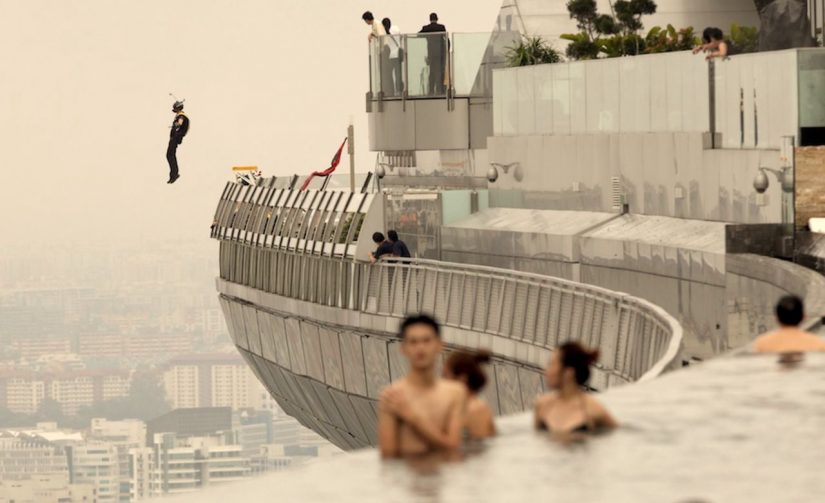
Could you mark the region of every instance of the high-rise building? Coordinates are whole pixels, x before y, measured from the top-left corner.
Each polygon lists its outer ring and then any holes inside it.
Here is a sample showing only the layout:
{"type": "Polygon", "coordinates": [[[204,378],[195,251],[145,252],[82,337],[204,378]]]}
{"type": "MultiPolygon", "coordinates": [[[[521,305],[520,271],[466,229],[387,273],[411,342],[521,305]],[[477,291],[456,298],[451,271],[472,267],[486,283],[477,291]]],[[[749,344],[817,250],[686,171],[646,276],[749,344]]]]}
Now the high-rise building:
{"type": "Polygon", "coordinates": [[[46,398],[59,402],[63,415],[75,415],[81,407],[90,406],[98,402],[128,396],[130,382],[130,375],[128,371],[116,370],[68,370],[58,372],[8,371],[0,375],[0,405],[15,413],[30,414],[35,413],[46,398]]]}
{"type": "Polygon", "coordinates": [[[146,425],[143,421],[132,419],[113,421],[102,418],[92,418],[88,437],[97,440],[106,442],[116,447],[118,460],[118,473],[119,497],[120,501],[131,501],[134,489],[132,485],[134,467],[132,465],[132,459],[131,452],[136,449],[143,449],[146,445],[146,425]]]}
{"type": "Polygon", "coordinates": [[[95,495],[96,503],[118,503],[120,495],[119,471],[119,461],[117,448],[113,445],[105,442],[90,441],[82,444],[70,445],[66,447],[66,454],[69,465],[70,483],[92,485],[95,489],[95,495]]]}
{"type": "Polygon", "coordinates": [[[243,361],[237,354],[202,354],[175,358],[167,363],[167,369],[164,373],[164,383],[167,399],[174,408],[213,407],[229,407],[235,410],[248,408],[271,410],[274,406],[274,401],[243,361]]]}

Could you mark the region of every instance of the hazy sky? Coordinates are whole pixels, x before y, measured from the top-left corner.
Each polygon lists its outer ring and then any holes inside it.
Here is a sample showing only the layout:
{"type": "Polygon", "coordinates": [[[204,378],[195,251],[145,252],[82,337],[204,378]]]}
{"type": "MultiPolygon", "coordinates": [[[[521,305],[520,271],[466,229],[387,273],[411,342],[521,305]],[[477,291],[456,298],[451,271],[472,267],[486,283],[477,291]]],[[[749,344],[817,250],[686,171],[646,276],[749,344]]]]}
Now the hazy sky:
{"type": "Polygon", "coordinates": [[[99,242],[207,236],[215,204],[233,165],[259,165],[266,175],[302,174],[326,166],[344,135],[350,115],[355,119],[359,172],[372,168],[375,156],[367,152],[364,94],[368,89],[366,27],[359,17],[365,9],[373,10],[378,18],[388,16],[405,31],[417,31],[433,9],[452,32],[490,31],[501,0],[373,0],[235,0],[0,0],[0,177],[5,192],[0,199],[0,248],[22,242],[59,244],[89,239],[99,242]],[[193,126],[178,151],[182,178],[170,187],[165,152],[172,115],[169,91],[183,98],[193,126]]]}

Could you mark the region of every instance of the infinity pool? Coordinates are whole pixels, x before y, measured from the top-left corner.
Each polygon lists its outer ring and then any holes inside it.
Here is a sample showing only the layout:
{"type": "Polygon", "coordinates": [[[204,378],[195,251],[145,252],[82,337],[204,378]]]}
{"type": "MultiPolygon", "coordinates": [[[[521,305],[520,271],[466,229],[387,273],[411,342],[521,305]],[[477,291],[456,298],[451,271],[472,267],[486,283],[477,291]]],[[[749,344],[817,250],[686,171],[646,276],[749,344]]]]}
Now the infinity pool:
{"type": "Polygon", "coordinates": [[[164,501],[203,503],[294,501],[411,502],[493,501],[624,502],[794,502],[825,501],[825,440],[822,435],[825,424],[825,355],[811,355],[795,367],[782,366],[771,356],[722,357],[645,383],[612,389],[601,397],[624,425],[614,433],[571,444],[564,444],[532,431],[530,416],[525,414],[499,419],[500,437],[465,454],[462,461],[429,460],[381,462],[374,450],[360,451],[297,469],[164,501]]]}

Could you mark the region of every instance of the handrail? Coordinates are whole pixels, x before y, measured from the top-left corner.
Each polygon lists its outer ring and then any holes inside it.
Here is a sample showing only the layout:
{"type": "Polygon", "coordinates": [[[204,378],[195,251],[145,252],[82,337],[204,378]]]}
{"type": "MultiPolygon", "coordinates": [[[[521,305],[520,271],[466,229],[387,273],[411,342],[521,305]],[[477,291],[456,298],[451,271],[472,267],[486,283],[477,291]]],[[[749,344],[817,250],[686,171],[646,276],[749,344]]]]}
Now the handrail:
{"type": "Polygon", "coordinates": [[[611,383],[650,379],[678,364],[683,331],[676,320],[660,308],[648,302],[626,294],[558,278],[476,265],[470,265],[419,259],[382,260],[375,264],[342,258],[263,247],[237,241],[221,240],[221,278],[282,296],[326,306],[385,316],[401,317],[414,312],[431,312],[446,326],[506,338],[524,345],[551,350],[566,339],[576,339],[600,348],[603,356],[598,367],[611,376],[611,383]]]}

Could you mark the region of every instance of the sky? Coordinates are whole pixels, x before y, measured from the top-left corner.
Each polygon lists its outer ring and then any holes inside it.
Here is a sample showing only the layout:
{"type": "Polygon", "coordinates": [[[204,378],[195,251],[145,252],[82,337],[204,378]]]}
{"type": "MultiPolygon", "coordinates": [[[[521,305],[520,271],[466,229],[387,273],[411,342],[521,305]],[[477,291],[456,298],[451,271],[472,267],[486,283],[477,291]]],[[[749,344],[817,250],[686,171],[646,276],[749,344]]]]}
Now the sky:
{"type": "Polygon", "coordinates": [[[86,243],[137,243],[170,239],[206,239],[218,197],[234,165],[258,165],[266,176],[302,174],[327,167],[352,118],[356,127],[357,171],[370,171],[376,158],[367,150],[365,96],[368,89],[367,28],[361,19],[363,10],[372,10],[378,19],[388,15],[404,32],[417,31],[434,10],[451,32],[490,31],[501,0],[383,0],[370,2],[354,0],[140,0],[0,0],[0,182],[5,192],[0,199],[0,250],[23,246],[82,247],[86,243]],[[172,119],[170,91],[184,99],[192,128],[177,152],[182,178],[169,186],[165,153],[172,119]]]}

